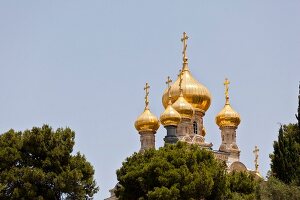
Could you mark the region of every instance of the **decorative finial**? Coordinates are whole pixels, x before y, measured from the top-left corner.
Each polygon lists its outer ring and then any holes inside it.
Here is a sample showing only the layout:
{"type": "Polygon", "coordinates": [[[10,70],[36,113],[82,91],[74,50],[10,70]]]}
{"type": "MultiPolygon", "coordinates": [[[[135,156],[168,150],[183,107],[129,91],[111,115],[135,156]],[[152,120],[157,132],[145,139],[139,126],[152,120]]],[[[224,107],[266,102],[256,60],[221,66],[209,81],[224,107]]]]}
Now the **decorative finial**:
{"type": "Polygon", "coordinates": [[[181,72],[183,70],[180,69],[178,74],[177,77],[180,78],[181,72]]]}
{"type": "Polygon", "coordinates": [[[150,87],[147,81],[146,84],[144,88],[146,94],[145,95],[145,110],[149,109],[148,104],[149,106],[149,98],[148,100],[149,93],[149,89],[150,87]]]}
{"type": "Polygon", "coordinates": [[[180,96],[183,96],[182,82],[183,80],[183,70],[180,70],[179,73],[179,82],[180,96]]]}
{"type": "Polygon", "coordinates": [[[226,105],[229,105],[229,91],[228,93],[229,89],[229,86],[230,82],[226,77],[224,83],[225,89],[225,93],[226,105]]]}
{"type": "Polygon", "coordinates": [[[183,55],[183,59],[184,63],[186,63],[188,59],[187,58],[186,52],[187,46],[187,41],[189,37],[187,36],[186,32],[183,32],[183,37],[181,38],[181,42],[183,42],[183,53],[182,51],[183,55]]]}
{"type": "Polygon", "coordinates": [[[257,146],[255,146],[255,148],[253,152],[255,156],[255,161],[254,159],[255,167],[255,171],[258,172],[258,166],[259,168],[258,159],[259,155],[258,154],[259,150],[257,146]]]}
{"type": "Polygon", "coordinates": [[[172,83],[172,81],[168,75],[166,83],[168,88],[168,96],[169,100],[168,104],[171,105],[172,104],[171,97],[171,93],[170,92],[171,88],[170,83],[172,83]]]}

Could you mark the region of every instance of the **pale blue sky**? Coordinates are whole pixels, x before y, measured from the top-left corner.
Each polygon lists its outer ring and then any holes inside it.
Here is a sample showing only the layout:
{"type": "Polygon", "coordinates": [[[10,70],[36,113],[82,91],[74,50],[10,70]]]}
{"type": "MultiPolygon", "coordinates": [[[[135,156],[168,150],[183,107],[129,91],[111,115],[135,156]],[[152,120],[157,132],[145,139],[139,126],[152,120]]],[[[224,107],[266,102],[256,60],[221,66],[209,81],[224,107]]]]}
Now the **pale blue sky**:
{"type": "MultiPolygon", "coordinates": [[[[0,8],[0,131],[5,132],[11,128],[22,130],[47,123],[55,128],[68,126],[77,132],[75,150],[83,153],[94,166],[100,190],[95,199],[102,199],[109,196],[108,190],[117,183],[115,172],[126,157],[139,150],[139,137],[133,125],[136,118],[144,109],[144,84],[147,80],[150,85],[150,108],[158,117],[163,110],[161,99],[167,75],[175,78],[181,66],[181,45],[180,38],[184,30],[190,37],[187,50],[192,74],[209,89],[213,97],[211,106],[204,119],[207,135],[206,140],[214,144],[214,149],[218,149],[220,144],[220,132],[214,121],[214,117],[222,109],[224,102],[223,81],[226,76],[231,80],[230,93],[232,107],[241,114],[242,121],[237,131],[238,146],[241,150],[241,160],[249,168],[254,168],[253,147],[258,144],[260,151],[260,170],[264,176],[269,169],[269,155],[272,151],[272,144],[277,135],[279,123],[295,122],[295,115],[297,107],[298,83],[300,79],[300,1],[259,0],[253,1],[136,1],[25,1],[1,0],[0,8]]],[[[162,146],[165,130],[161,126],[156,136],[157,147],[162,146]]]]}

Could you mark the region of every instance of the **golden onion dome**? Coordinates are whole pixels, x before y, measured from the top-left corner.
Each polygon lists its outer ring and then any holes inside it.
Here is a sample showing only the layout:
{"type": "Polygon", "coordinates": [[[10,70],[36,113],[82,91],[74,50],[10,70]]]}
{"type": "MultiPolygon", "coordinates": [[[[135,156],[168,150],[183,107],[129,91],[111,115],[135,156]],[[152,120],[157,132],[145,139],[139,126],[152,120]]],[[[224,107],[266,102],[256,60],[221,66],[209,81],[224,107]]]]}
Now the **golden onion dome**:
{"type": "Polygon", "coordinates": [[[181,94],[179,97],[172,106],[176,111],[180,114],[181,118],[192,119],[192,118],[194,114],[194,110],[191,104],[185,100],[185,99],[181,94]]]}
{"type": "Polygon", "coordinates": [[[181,119],[181,115],[171,106],[173,105],[168,105],[164,112],[162,113],[160,117],[160,121],[163,126],[176,126],[180,123],[181,119]]]}
{"type": "Polygon", "coordinates": [[[152,114],[148,108],[145,108],[144,112],[139,116],[135,122],[135,127],[138,132],[151,132],[155,133],[158,129],[160,125],[158,120],[156,116],[152,114]]]}
{"type": "Polygon", "coordinates": [[[144,132],[150,132],[155,133],[159,127],[160,125],[158,120],[156,116],[151,113],[149,109],[149,98],[148,100],[149,93],[149,89],[150,87],[147,82],[146,85],[144,88],[146,94],[145,97],[145,108],[143,113],[139,116],[135,122],[135,127],[139,133],[144,132]]]}
{"type": "MultiPolygon", "coordinates": [[[[200,111],[204,113],[207,111],[210,106],[211,102],[211,95],[208,89],[203,85],[196,80],[192,75],[188,67],[188,59],[186,53],[187,44],[186,43],[188,37],[184,31],[183,36],[184,37],[180,39],[183,43],[183,65],[182,69],[183,73],[182,82],[183,96],[186,100],[187,102],[191,104],[196,111],[200,111]]],[[[171,90],[172,102],[173,103],[179,98],[180,94],[179,81],[180,83],[179,77],[174,83],[171,90]]],[[[163,106],[166,108],[168,105],[168,91],[166,90],[165,89],[162,99],[163,106]]]]}
{"type": "MultiPolygon", "coordinates": [[[[203,85],[193,78],[186,64],[183,70],[183,78],[182,82],[183,96],[186,100],[186,101],[192,105],[195,110],[200,111],[204,113],[207,111],[210,106],[211,102],[211,95],[208,89],[203,85]]],[[[179,83],[179,77],[174,83],[172,86],[171,90],[172,102],[175,102],[177,98],[178,98],[180,94],[179,83]]],[[[163,95],[162,100],[164,107],[167,107],[168,99],[167,90],[166,90],[163,95]]]]}
{"type": "Polygon", "coordinates": [[[225,90],[226,102],[223,108],[217,115],[215,119],[216,121],[216,123],[220,128],[223,127],[227,126],[232,127],[238,127],[241,121],[240,115],[232,108],[229,102],[228,87],[228,86],[230,82],[226,78],[224,83],[225,87],[225,90]]]}
{"type": "MultiPolygon", "coordinates": [[[[181,118],[190,119],[192,118],[194,114],[194,110],[191,104],[188,102],[186,100],[183,96],[182,82],[183,80],[183,71],[180,71],[179,76],[179,89],[180,93],[179,97],[172,106],[181,116],[181,118]]],[[[169,94],[169,104],[171,104],[171,94],[170,96],[171,87],[168,92],[169,94]]]]}
{"type": "Polygon", "coordinates": [[[229,126],[234,127],[238,127],[239,123],[240,125],[241,118],[240,120],[240,116],[229,104],[225,104],[224,108],[218,113],[215,120],[216,120],[216,124],[220,127],[229,126]]]}
{"type": "Polygon", "coordinates": [[[180,115],[172,106],[170,91],[171,88],[170,83],[173,81],[168,76],[166,84],[168,85],[168,95],[169,100],[168,105],[164,112],[161,114],[160,118],[160,122],[165,126],[177,126],[180,122],[181,121],[181,117],[180,115]]]}

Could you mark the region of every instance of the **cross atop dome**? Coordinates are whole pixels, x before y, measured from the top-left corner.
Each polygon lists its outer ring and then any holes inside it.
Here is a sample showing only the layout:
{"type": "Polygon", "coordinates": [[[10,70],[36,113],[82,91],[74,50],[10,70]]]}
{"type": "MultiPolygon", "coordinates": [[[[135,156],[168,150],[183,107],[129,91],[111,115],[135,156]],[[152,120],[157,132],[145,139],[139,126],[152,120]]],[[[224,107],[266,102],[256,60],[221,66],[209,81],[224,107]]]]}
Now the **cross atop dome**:
{"type": "Polygon", "coordinates": [[[149,97],[148,99],[149,93],[149,89],[150,87],[147,81],[146,84],[144,88],[146,94],[145,95],[145,110],[150,108],[148,108],[149,102],[149,97]]]}
{"type": "Polygon", "coordinates": [[[258,166],[259,168],[258,159],[259,155],[258,154],[259,150],[257,146],[255,146],[255,148],[253,152],[255,156],[255,161],[254,159],[255,167],[255,171],[258,172],[258,166]]]}
{"type": "Polygon", "coordinates": [[[168,94],[169,100],[169,104],[172,104],[171,97],[171,92],[170,94],[171,87],[170,83],[172,83],[172,81],[168,75],[166,83],[167,84],[168,94]]]}
{"type": "Polygon", "coordinates": [[[225,88],[225,92],[226,104],[229,104],[229,93],[228,90],[229,92],[229,87],[230,81],[227,79],[229,78],[225,78],[224,84],[225,88]]]}
{"type": "Polygon", "coordinates": [[[171,86],[170,87],[170,83],[172,83],[172,81],[168,75],[166,83],[168,88],[168,90],[169,90],[171,86]]]}
{"type": "Polygon", "coordinates": [[[183,78],[183,70],[180,70],[179,73],[179,84],[180,96],[184,95],[183,94],[182,84],[183,78]]]}
{"type": "Polygon", "coordinates": [[[187,46],[187,41],[189,38],[186,33],[187,32],[183,32],[183,37],[181,38],[181,42],[183,42],[183,53],[182,51],[183,57],[183,61],[186,62],[187,62],[188,58],[187,60],[186,50],[187,46]]]}

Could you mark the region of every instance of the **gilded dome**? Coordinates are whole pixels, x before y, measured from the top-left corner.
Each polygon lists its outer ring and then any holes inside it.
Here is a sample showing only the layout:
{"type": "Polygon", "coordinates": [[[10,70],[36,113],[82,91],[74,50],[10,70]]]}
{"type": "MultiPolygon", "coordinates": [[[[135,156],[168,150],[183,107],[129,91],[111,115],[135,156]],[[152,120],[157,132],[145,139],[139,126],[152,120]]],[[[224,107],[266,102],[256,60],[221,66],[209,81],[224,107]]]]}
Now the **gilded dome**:
{"type": "Polygon", "coordinates": [[[144,132],[149,132],[156,133],[156,132],[160,125],[159,121],[156,116],[151,113],[148,106],[149,106],[149,98],[148,100],[149,94],[149,89],[150,87],[148,83],[147,82],[144,88],[144,89],[146,93],[145,98],[145,108],[143,113],[139,116],[135,122],[135,127],[139,133],[144,132]]]}
{"type": "Polygon", "coordinates": [[[215,119],[216,120],[216,124],[220,127],[229,126],[234,127],[238,127],[239,123],[240,125],[241,118],[240,120],[240,115],[229,105],[231,104],[225,104],[225,105],[222,110],[218,113],[215,119]]]}
{"type": "Polygon", "coordinates": [[[152,114],[148,108],[146,108],[143,113],[139,116],[135,122],[135,128],[136,128],[138,132],[151,132],[155,133],[159,127],[160,125],[158,120],[156,116],[152,114]]]}
{"type": "MultiPolygon", "coordinates": [[[[183,96],[186,101],[191,104],[196,111],[200,111],[204,113],[207,111],[210,106],[211,102],[211,95],[208,89],[194,78],[190,72],[187,63],[184,63],[182,79],[182,82],[183,96]]],[[[180,90],[179,85],[180,79],[178,76],[178,79],[173,83],[170,93],[171,91],[172,101],[173,103],[179,98],[180,94],[180,90]]],[[[166,108],[168,105],[168,90],[165,90],[162,99],[163,106],[166,108]]]]}
{"type": "Polygon", "coordinates": [[[181,119],[181,115],[171,106],[173,105],[168,105],[164,112],[162,113],[160,117],[160,121],[163,126],[176,126],[180,123],[181,119]]]}
{"type": "Polygon", "coordinates": [[[181,116],[181,118],[185,118],[190,119],[192,118],[194,114],[194,110],[191,104],[185,100],[185,99],[181,94],[179,97],[172,106],[181,116]]]}
{"type": "Polygon", "coordinates": [[[228,86],[230,83],[228,79],[226,78],[224,83],[225,87],[225,97],[226,101],[224,106],[222,110],[218,113],[215,119],[216,120],[216,124],[221,128],[222,127],[228,126],[233,127],[238,127],[238,124],[239,126],[241,120],[240,116],[231,106],[229,102],[229,96],[228,92],[229,88],[228,86]]]}
{"type": "Polygon", "coordinates": [[[168,92],[168,99],[169,99],[167,108],[165,110],[161,115],[160,118],[161,123],[165,126],[176,126],[180,123],[181,119],[181,115],[172,107],[171,96],[170,92],[171,88],[170,84],[172,81],[168,75],[166,83],[168,87],[167,86],[168,92]]]}

